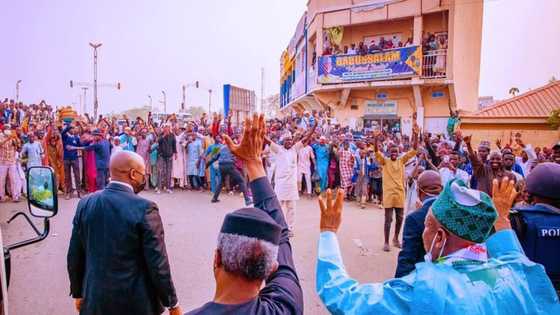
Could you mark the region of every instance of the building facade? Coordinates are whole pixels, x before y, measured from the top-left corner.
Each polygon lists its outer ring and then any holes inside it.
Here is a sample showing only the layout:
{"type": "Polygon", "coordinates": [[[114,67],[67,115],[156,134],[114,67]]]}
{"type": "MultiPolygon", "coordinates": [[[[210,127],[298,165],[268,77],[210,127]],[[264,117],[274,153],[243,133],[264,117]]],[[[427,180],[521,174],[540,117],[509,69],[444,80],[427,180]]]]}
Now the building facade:
{"type": "Polygon", "coordinates": [[[307,10],[299,21],[294,35],[281,57],[280,105],[283,112],[314,110],[328,110],[341,124],[356,128],[367,126],[378,126],[410,134],[412,127],[412,114],[416,112],[419,126],[429,132],[444,132],[450,110],[473,112],[478,109],[478,94],[483,7],[482,1],[459,0],[309,0],[307,10]]]}
{"type": "Polygon", "coordinates": [[[552,112],[560,110],[560,81],[554,81],[546,85],[529,91],[509,99],[501,101],[475,112],[462,115],[460,128],[464,134],[472,135],[473,143],[478,143],[482,140],[490,140],[493,145],[498,139],[506,144],[514,134],[519,133],[526,144],[531,144],[535,147],[550,148],[560,140],[560,127],[552,125],[548,120],[552,112]]]}

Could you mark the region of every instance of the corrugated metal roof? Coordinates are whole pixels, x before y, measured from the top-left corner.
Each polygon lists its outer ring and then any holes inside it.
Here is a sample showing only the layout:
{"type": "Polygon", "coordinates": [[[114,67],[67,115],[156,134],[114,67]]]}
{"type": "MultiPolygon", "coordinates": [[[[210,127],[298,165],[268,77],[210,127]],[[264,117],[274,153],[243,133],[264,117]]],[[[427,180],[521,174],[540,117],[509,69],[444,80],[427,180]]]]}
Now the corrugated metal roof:
{"type": "Polygon", "coordinates": [[[467,117],[495,117],[499,118],[512,117],[549,117],[551,110],[560,109],[560,79],[541,87],[519,95],[510,99],[504,100],[481,110],[465,115],[467,117]]]}

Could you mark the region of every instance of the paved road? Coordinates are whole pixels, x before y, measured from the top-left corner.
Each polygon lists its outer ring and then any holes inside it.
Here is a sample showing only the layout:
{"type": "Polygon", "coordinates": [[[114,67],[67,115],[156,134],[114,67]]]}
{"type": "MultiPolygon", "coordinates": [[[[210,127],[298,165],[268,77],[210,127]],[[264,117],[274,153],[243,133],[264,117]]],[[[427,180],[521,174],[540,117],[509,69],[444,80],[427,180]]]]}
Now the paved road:
{"type": "MultiPolygon", "coordinates": [[[[204,303],[213,297],[214,285],[212,266],[213,253],[218,232],[225,213],[243,206],[242,197],[221,195],[222,203],[210,204],[210,194],[198,192],[177,192],[171,195],[166,194],[158,195],[144,191],[143,196],[158,202],[164,225],[168,252],[170,257],[172,274],[180,302],[184,310],[191,309],[204,303]]],[[[12,278],[9,292],[10,314],[23,315],[58,315],[75,314],[72,301],[69,296],[69,283],[66,271],[66,256],[71,230],[71,224],[77,200],[60,200],[60,212],[52,221],[51,235],[44,241],[12,252],[12,278]]],[[[381,252],[383,229],[383,211],[370,204],[366,210],[359,209],[355,203],[346,203],[343,215],[343,222],[339,235],[343,255],[348,272],[361,282],[379,281],[393,276],[396,263],[397,250],[387,253],[381,252]],[[364,254],[357,245],[360,241],[369,252],[364,254]]],[[[303,288],[306,314],[327,314],[315,292],[315,272],[318,232],[319,212],[316,199],[303,199],[298,202],[295,236],[292,240],[296,266],[303,288]]],[[[9,225],[5,223],[10,216],[18,210],[26,210],[26,203],[0,204],[0,224],[7,244],[33,235],[31,230],[21,218],[9,225]]]]}

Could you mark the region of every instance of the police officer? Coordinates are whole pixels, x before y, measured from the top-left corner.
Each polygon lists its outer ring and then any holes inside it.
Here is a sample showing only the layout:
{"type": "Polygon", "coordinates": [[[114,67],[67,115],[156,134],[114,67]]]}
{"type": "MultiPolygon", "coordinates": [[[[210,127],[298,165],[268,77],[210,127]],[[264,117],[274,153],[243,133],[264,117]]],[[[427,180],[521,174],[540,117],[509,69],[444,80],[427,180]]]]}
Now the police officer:
{"type": "Polygon", "coordinates": [[[560,247],[560,164],[547,162],[540,164],[533,169],[527,178],[526,187],[531,204],[529,206],[513,208],[510,216],[512,228],[514,229],[527,256],[530,260],[543,265],[558,294],[560,295],[560,256],[557,251],[560,247]]]}

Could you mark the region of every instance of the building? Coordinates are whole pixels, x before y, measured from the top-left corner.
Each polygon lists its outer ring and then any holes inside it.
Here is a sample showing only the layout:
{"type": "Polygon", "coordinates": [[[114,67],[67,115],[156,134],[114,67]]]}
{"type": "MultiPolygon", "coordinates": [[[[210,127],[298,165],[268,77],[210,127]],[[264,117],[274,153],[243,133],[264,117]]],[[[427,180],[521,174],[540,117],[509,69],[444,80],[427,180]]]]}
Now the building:
{"type": "Polygon", "coordinates": [[[228,84],[223,85],[224,101],[224,115],[227,116],[231,111],[232,116],[232,120],[235,125],[239,126],[245,119],[255,111],[256,97],[255,91],[241,88],[228,84]]]}
{"type": "Polygon", "coordinates": [[[330,110],[340,123],[356,128],[373,125],[399,129],[405,134],[410,134],[412,127],[412,113],[417,112],[419,126],[429,132],[444,132],[451,108],[463,112],[472,112],[478,110],[478,93],[483,7],[483,1],[458,0],[309,0],[307,10],[296,27],[295,34],[281,57],[281,79],[280,98],[281,110],[285,113],[309,110],[330,110]],[[344,53],[346,47],[351,50],[352,44],[358,46],[361,41],[369,47],[367,53],[358,54],[344,53]]]}
{"type": "Polygon", "coordinates": [[[494,100],[494,97],[492,96],[480,96],[478,100],[479,109],[481,109],[486,108],[496,103],[498,101],[494,100]]]}
{"type": "Polygon", "coordinates": [[[473,143],[477,143],[481,140],[490,140],[494,144],[496,139],[500,139],[504,142],[508,142],[511,134],[519,132],[522,136],[525,143],[530,143],[535,146],[544,147],[550,147],[560,139],[560,130],[557,128],[553,129],[547,120],[553,110],[560,110],[560,81],[554,81],[544,86],[535,89],[506,100],[501,101],[479,111],[461,116],[461,129],[464,134],[473,134],[473,143]]]}

